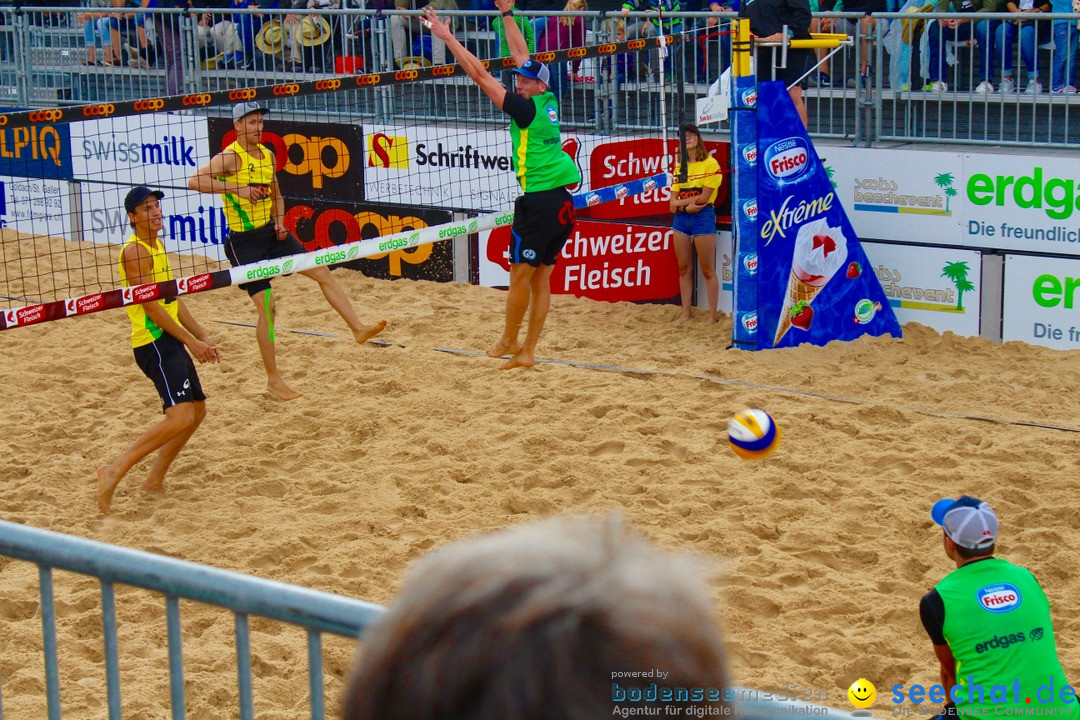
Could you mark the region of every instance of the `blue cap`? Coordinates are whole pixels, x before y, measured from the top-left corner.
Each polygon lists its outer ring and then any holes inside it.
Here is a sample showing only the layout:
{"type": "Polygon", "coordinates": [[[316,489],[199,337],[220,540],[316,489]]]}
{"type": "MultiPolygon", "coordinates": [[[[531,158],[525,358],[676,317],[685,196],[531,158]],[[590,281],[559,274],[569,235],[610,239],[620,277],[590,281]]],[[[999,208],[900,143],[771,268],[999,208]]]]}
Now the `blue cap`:
{"type": "Polygon", "coordinates": [[[511,70],[511,72],[533,79],[539,80],[550,85],[550,72],[547,66],[537,60],[529,59],[521,67],[511,70]]]}
{"type": "Polygon", "coordinates": [[[941,499],[934,504],[931,511],[931,519],[943,528],[946,534],[958,545],[967,549],[981,549],[995,544],[998,533],[998,521],[996,515],[987,503],[976,498],[964,495],[957,499],[941,499]]]}
{"type": "Polygon", "coordinates": [[[164,197],[164,193],[159,190],[153,190],[146,186],[141,185],[133,188],[127,193],[124,202],[126,212],[130,213],[134,213],[135,209],[147,198],[151,196],[155,197],[159,200],[164,197]]]}

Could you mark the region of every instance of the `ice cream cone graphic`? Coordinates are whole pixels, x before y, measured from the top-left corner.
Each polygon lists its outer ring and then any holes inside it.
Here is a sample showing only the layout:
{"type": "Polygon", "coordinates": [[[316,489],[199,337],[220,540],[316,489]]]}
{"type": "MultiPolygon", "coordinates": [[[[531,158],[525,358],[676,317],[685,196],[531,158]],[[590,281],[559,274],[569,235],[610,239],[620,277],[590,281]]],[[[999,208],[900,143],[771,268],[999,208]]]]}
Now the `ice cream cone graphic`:
{"type": "Polygon", "coordinates": [[[792,326],[808,329],[813,316],[812,302],[832,278],[838,269],[844,265],[847,257],[847,242],[840,227],[830,227],[824,218],[801,226],[796,238],[791,270],[788,280],[785,300],[779,318],[773,344],[775,347],[792,326]]]}

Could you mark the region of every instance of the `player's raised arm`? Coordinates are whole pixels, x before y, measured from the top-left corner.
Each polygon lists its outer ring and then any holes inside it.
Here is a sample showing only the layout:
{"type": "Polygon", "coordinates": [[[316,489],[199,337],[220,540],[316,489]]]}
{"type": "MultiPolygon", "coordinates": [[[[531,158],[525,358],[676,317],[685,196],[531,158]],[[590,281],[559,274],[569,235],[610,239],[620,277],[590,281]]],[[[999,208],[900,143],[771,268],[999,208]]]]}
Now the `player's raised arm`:
{"type": "MultiPolygon", "coordinates": [[[[504,32],[508,48],[517,67],[521,67],[530,57],[527,44],[516,22],[510,20],[503,23],[504,32]]],[[[510,0],[496,0],[496,6],[505,18],[509,19],[513,12],[510,0]]]]}
{"type": "Polygon", "coordinates": [[[423,17],[434,36],[444,41],[447,47],[464,70],[495,104],[501,109],[506,96],[506,89],[490,74],[481,61],[466,48],[461,43],[452,32],[449,26],[449,20],[445,21],[441,20],[430,4],[423,8],[423,17]]]}

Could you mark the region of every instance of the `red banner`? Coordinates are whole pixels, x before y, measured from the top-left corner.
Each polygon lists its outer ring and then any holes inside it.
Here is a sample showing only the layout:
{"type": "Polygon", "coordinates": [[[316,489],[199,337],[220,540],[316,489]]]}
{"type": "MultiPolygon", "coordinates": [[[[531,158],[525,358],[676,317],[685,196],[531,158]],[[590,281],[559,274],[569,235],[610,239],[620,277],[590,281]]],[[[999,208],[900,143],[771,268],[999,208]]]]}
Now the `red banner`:
{"type": "MultiPolygon", "coordinates": [[[[665,300],[679,296],[678,271],[671,239],[671,228],[582,220],[575,221],[574,231],[561,252],[551,279],[551,292],[607,301],[648,301],[665,300]]],[[[492,230],[487,244],[486,259],[509,272],[510,227],[502,227],[492,230]]]]}

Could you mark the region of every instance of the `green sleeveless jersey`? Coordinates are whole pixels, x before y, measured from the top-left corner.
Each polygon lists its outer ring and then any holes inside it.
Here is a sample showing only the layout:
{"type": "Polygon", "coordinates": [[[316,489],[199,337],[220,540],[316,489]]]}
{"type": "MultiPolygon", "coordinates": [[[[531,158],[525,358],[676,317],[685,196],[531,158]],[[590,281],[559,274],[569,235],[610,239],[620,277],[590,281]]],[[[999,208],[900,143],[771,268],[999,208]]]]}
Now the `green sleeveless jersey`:
{"type": "Polygon", "coordinates": [[[1070,703],[1062,702],[1062,689],[1068,685],[1058,657],[1048,602],[1040,586],[1029,571],[999,558],[990,558],[962,566],[943,578],[936,587],[945,607],[943,633],[955,659],[956,682],[955,700],[959,713],[973,717],[1032,712],[1068,720],[1080,719],[1079,707],[1067,689],[1065,697],[1070,703]]]}
{"type": "Polygon", "coordinates": [[[581,181],[581,175],[574,161],[562,149],[560,131],[558,102],[552,93],[546,92],[531,98],[536,108],[536,114],[531,124],[525,128],[521,128],[512,119],[510,129],[513,147],[512,164],[523,192],[538,192],[575,184],[581,181]]]}

